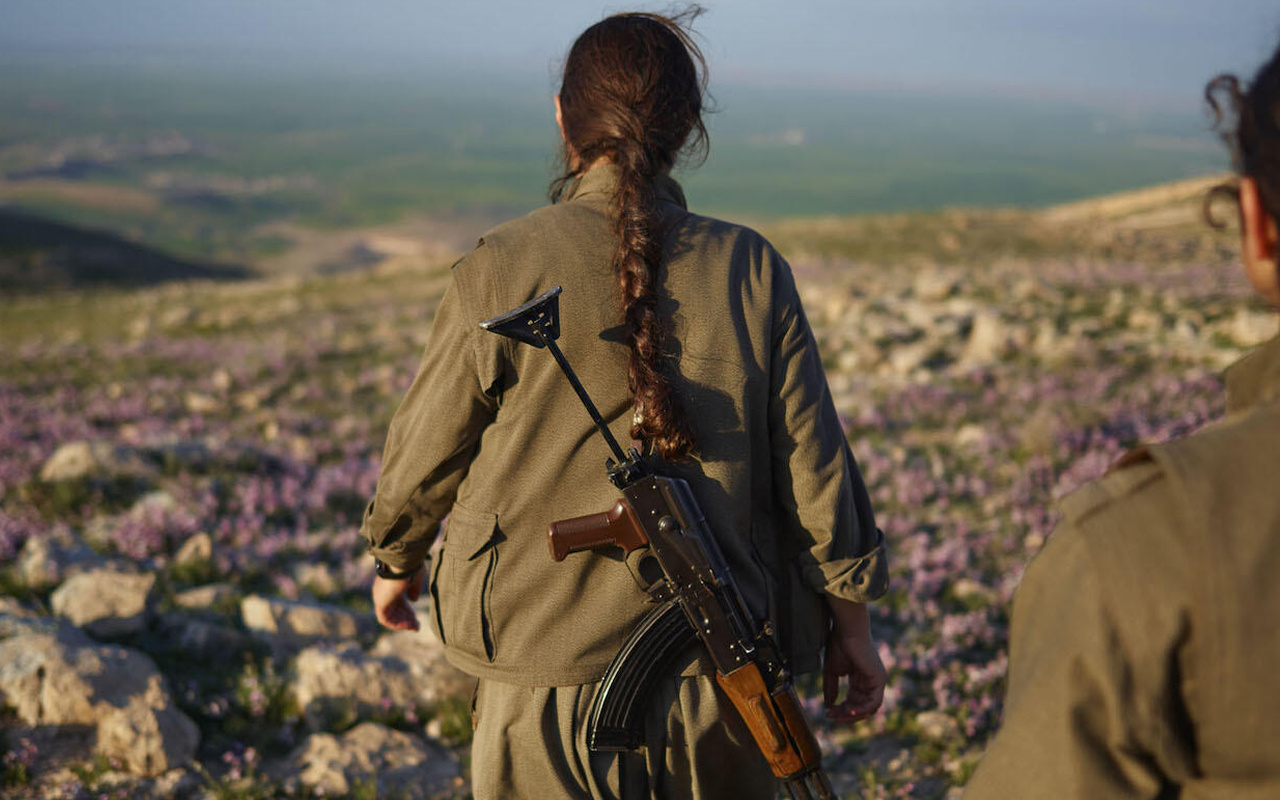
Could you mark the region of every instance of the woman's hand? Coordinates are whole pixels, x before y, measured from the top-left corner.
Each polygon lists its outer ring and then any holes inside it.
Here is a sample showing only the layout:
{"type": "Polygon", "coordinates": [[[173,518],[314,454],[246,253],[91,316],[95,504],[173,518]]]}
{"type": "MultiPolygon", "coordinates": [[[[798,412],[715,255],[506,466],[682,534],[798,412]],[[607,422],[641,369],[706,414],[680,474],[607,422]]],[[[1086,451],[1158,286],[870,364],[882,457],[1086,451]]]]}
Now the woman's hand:
{"type": "Polygon", "coordinates": [[[823,691],[827,717],[835,722],[852,723],[873,716],[882,703],[887,675],[870,632],[870,625],[865,605],[829,596],[827,600],[832,609],[835,626],[827,642],[823,673],[823,691]],[[845,700],[838,703],[842,677],[848,678],[845,700]]]}
{"type": "Polygon", "coordinates": [[[380,577],[375,575],[372,587],[372,598],[376,617],[380,624],[392,630],[419,630],[419,624],[415,613],[410,603],[419,597],[425,575],[425,564],[419,567],[409,578],[394,580],[380,577]]]}

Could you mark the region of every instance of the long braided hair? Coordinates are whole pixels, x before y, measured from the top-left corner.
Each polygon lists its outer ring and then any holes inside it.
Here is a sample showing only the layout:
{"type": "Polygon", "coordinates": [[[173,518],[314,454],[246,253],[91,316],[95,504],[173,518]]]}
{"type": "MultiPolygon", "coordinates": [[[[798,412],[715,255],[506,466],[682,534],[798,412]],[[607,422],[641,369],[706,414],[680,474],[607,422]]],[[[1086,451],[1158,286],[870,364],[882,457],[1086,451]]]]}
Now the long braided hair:
{"type": "Polygon", "coordinates": [[[577,38],[566,60],[559,97],[565,141],[562,173],[552,185],[551,199],[558,200],[573,180],[599,161],[606,160],[618,167],[619,179],[614,209],[617,244],[613,258],[627,343],[630,350],[628,385],[636,400],[631,437],[646,442],[663,458],[676,461],[689,455],[696,445],[692,426],[671,384],[666,345],[672,322],[658,313],[657,281],[663,258],[664,230],[653,181],[671,168],[683,151],[706,155],[707,133],[702,117],[706,81],[705,60],[685,27],[702,11],[696,5],[679,14],[628,13],[612,16],[590,27],[577,38]]]}

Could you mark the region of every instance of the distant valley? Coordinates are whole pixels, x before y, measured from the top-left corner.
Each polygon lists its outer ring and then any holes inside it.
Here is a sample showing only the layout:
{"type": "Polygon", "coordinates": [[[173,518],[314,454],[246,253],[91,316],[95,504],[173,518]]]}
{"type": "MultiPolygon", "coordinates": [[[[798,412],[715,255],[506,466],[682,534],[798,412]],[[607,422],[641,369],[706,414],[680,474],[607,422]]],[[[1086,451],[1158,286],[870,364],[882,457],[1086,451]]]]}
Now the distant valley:
{"type": "MultiPolygon", "coordinates": [[[[554,167],[555,129],[550,116],[550,76],[486,84],[445,75],[252,73],[246,70],[148,63],[63,63],[31,56],[0,71],[0,209],[110,235],[184,263],[230,265],[261,275],[343,271],[416,248],[432,254],[462,249],[489,225],[541,205],[554,167]]],[[[1126,100],[934,95],[924,92],[741,87],[712,86],[716,110],[710,117],[712,147],[707,163],[679,174],[694,209],[765,227],[797,230],[789,220],[917,212],[934,214],[951,207],[1027,209],[1221,171],[1226,161],[1193,104],[1126,100]]],[[[32,251],[0,231],[0,249],[12,274],[14,250],[32,251]]]]}

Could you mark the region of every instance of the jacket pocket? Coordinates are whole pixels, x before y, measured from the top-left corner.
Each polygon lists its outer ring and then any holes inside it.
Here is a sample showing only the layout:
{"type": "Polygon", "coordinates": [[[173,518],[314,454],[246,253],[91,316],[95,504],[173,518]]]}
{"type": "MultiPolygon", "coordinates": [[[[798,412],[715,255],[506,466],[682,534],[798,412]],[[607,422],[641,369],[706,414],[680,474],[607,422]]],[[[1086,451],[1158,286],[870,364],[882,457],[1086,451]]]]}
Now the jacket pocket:
{"type": "Polygon", "coordinates": [[[475,511],[455,504],[450,515],[431,588],[437,623],[442,642],[472,657],[490,662],[494,660],[496,647],[491,606],[492,589],[499,558],[498,544],[505,538],[498,528],[496,514],[475,511]]]}

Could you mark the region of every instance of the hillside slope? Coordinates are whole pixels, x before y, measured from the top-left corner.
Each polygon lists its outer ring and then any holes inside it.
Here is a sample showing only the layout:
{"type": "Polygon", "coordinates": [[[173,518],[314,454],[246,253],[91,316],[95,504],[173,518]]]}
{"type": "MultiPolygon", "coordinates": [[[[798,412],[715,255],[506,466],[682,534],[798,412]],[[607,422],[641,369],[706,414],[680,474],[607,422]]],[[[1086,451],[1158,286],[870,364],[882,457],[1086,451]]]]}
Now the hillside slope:
{"type": "Polygon", "coordinates": [[[54,221],[26,212],[0,207],[0,290],[30,292],[50,289],[100,286],[135,287],[184,280],[233,280],[251,277],[252,273],[244,267],[180,259],[113,234],[54,221]]]}

